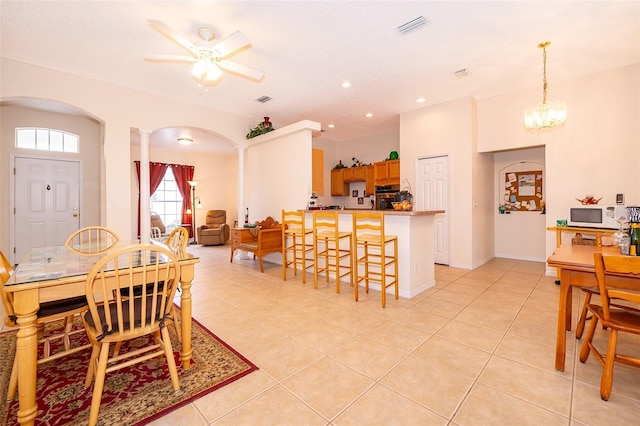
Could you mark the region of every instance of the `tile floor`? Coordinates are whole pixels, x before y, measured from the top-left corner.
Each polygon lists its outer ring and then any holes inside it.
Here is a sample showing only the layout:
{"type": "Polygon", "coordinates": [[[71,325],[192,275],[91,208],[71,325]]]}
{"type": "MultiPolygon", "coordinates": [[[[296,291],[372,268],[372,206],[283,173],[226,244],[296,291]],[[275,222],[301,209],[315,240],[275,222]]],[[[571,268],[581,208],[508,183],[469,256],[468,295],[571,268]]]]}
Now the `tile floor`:
{"type": "MultiPolygon", "coordinates": [[[[567,359],[565,373],[554,370],[558,291],[553,277],[544,276],[545,263],[496,259],[473,271],[436,266],[436,286],[411,300],[387,298],[387,308],[381,308],[379,292],[361,293],[359,302],[354,302],[348,283],[342,285],[342,292],[336,295],[334,283],[322,283],[316,291],[310,274],[305,285],[298,276],[282,281],[280,264],[265,263],[265,273],[260,273],[257,261],[250,259],[229,261],[229,245],[218,247],[191,246],[189,251],[200,256],[193,285],[193,316],[257,365],[261,369],[156,421],[154,425],[535,425],[613,425],[636,424],[640,415],[640,369],[616,365],[612,395],[608,403],[599,399],[600,366],[592,356],[584,365],[577,360],[580,344],[571,332],[567,334],[567,359]]],[[[623,337],[619,343],[639,354],[640,339],[623,337]]],[[[574,291],[574,324],[582,292],[574,291]]],[[[597,341],[606,346],[605,333],[599,329],[597,341]]]]}

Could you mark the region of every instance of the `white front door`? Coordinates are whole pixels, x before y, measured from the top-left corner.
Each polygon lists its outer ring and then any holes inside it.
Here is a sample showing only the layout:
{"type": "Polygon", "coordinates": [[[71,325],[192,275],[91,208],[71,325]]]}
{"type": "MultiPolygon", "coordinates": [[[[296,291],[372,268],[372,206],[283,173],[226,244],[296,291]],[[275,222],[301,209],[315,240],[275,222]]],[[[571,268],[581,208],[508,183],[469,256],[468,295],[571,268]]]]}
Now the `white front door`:
{"type": "Polygon", "coordinates": [[[449,197],[448,188],[448,156],[438,156],[440,157],[420,158],[417,165],[417,198],[419,210],[445,210],[445,214],[439,214],[435,216],[434,229],[434,238],[435,244],[434,259],[435,263],[449,265],[449,246],[448,201],[449,197]]]}
{"type": "Polygon", "coordinates": [[[14,163],[15,170],[14,189],[14,234],[15,238],[13,262],[18,263],[30,248],[58,245],[62,245],[70,234],[79,228],[80,222],[80,166],[78,161],[54,160],[20,157],[16,157],[14,163]]]}

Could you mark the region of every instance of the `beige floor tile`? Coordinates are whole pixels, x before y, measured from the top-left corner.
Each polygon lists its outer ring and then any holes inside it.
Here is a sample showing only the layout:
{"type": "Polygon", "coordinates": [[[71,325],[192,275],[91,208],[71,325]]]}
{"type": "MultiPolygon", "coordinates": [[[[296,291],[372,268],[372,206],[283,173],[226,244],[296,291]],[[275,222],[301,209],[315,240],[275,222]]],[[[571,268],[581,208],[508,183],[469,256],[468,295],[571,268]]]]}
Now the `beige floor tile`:
{"type": "Polygon", "coordinates": [[[331,423],[336,426],[358,426],[362,425],[373,426],[428,426],[447,425],[448,421],[444,418],[412,401],[383,386],[377,384],[331,423]]]}
{"type": "Polygon", "coordinates": [[[447,302],[460,305],[465,306],[475,299],[476,295],[468,295],[463,293],[457,292],[445,288],[436,292],[430,296],[430,299],[447,302]]]}
{"type": "Polygon", "coordinates": [[[220,426],[226,425],[233,426],[278,425],[289,425],[293,426],[302,425],[325,425],[328,423],[319,415],[302,402],[294,397],[280,386],[277,386],[249,401],[244,405],[226,415],[220,419],[210,424],[220,426]]]}
{"type": "Polygon", "coordinates": [[[147,424],[153,426],[205,426],[208,424],[201,414],[197,409],[194,404],[189,404],[174,411],[173,411],[157,420],[147,424]]]}
{"type": "Polygon", "coordinates": [[[285,331],[263,321],[259,321],[233,330],[231,334],[227,336],[227,342],[242,353],[248,353],[262,347],[279,340],[283,339],[286,335],[285,331]]]}
{"type": "MultiPolygon", "coordinates": [[[[633,367],[618,363],[614,367],[612,392],[640,401],[640,368],[633,367]]],[[[599,362],[591,355],[584,364],[578,361],[576,363],[576,368],[575,377],[576,381],[593,386],[599,389],[603,368],[599,362]]]]}
{"type": "Polygon", "coordinates": [[[437,336],[433,336],[419,348],[415,351],[413,355],[426,360],[440,367],[448,369],[456,373],[472,379],[478,377],[491,355],[490,353],[467,346],[460,343],[437,336]]]}
{"type": "Polygon", "coordinates": [[[354,333],[321,320],[313,324],[292,334],[292,337],[325,354],[326,354],[347,343],[354,337],[354,333]]]}
{"type": "Polygon", "coordinates": [[[570,378],[566,377],[497,356],[494,356],[489,362],[479,378],[479,382],[554,412],[565,417],[569,417],[572,382],[570,378]]]}
{"type": "Polygon", "coordinates": [[[577,382],[574,387],[572,411],[575,420],[591,426],[630,425],[638,423],[638,418],[640,411],[640,401],[631,399],[616,393],[614,389],[608,401],[603,401],[600,397],[599,387],[595,387],[577,382]]]}
{"type": "MultiPolygon", "coordinates": [[[[502,341],[495,353],[506,358],[539,368],[552,372],[556,372],[555,367],[555,349],[556,345],[555,340],[543,343],[535,340],[514,335],[507,334],[502,341]]],[[[565,364],[565,370],[563,374],[567,375],[573,372],[573,359],[575,351],[575,339],[572,334],[567,337],[567,350],[565,364]]]]}
{"type": "Polygon", "coordinates": [[[472,380],[456,374],[446,369],[436,366],[431,362],[412,355],[381,380],[381,383],[408,398],[434,411],[445,418],[450,418],[464,398],[472,384],[472,380]]]}
{"type": "Polygon", "coordinates": [[[411,309],[421,309],[427,312],[450,319],[454,317],[466,307],[463,305],[452,303],[446,301],[433,299],[434,298],[426,298],[420,302],[414,307],[411,309]]]}
{"type": "Polygon", "coordinates": [[[418,307],[414,307],[406,310],[393,317],[391,321],[398,324],[399,327],[408,327],[424,333],[432,334],[436,332],[450,320],[440,315],[435,315],[418,307]]]}
{"type": "Polygon", "coordinates": [[[254,398],[268,389],[276,385],[275,381],[259,370],[247,375],[196,400],[193,404],[202,414],[207,421],[210,422],[217,419],[254,398]]]}
{"type": "Polygon", "coordinates": [[[279,381],[299,371],[323,357],[324,355],[320,352],[290,336],[272,343],[246,355],[264,372],[279,381]]]}
{"type": "Polygon", "coordinates": [[[404,352],[412,352],[429,338],[433,334],[419,331],[413,328],[408,328],[401,324],[393,321],[389,321],[366,333],[367,337],[404,352]]]}
{"type": "Polygon", "coordinates": [[[339,413],[372,386],[374,382],[339,362],[329,358],[322,359],[282,382],[282,385],[298,398],[303,401],[325,418],[331,420],[339,413]]]}
{"type": "Polygon", "coordinates": [[[474,425],[513,425],[524,426],[528,425],[535,426],[543,425],[547,426],[556,425],[567,426],[569,419],[500,391],[479,383],[474,386],[453,419],[454,423],[461,426],[474,425]]]}
{"type": "Polygon", "coordinates": [[[367,337],[360,337],[343,346],[330,354],[330,357],[348,366],[374,380],[379,380],[383,375],[387,373],[396,365],[408,355],[406,353],[378,342],[367,337]]]}
{"type": "Polygon", "coordinates": [[[435,334],[437,335],[459,343],[479,349],[486,352],[493,352],[496,348],[503,337],[503,333],[489,328],[469,324],[455,320],[448,323],[435,334]]]}

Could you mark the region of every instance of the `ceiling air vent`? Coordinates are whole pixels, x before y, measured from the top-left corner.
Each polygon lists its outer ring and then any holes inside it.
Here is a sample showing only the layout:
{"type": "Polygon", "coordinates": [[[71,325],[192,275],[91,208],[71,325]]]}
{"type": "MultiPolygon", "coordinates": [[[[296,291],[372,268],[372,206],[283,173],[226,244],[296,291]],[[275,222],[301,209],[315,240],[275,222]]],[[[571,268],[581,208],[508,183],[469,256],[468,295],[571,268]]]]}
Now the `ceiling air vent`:
{"type": "Polygon", "coordinates": [[[402,34],[406,34],[410,32],[428,24],[429,23],[424,16],[420,16],[416,18],[397,27],[396,30],[402,34]]]}
{"type": "Polygon", "coordinates": [[[454,73],[455,76],[459,79],[465,79],[471,76],[468,70],[466,69],[462,69],[455,72],[454,73]]]}
{"type": "Polygon", "coordinates": [[[268,96],[264,95],[256,99],[256,101],[261,103],[265,103],[271,100],[272,98],[268,96]]]}

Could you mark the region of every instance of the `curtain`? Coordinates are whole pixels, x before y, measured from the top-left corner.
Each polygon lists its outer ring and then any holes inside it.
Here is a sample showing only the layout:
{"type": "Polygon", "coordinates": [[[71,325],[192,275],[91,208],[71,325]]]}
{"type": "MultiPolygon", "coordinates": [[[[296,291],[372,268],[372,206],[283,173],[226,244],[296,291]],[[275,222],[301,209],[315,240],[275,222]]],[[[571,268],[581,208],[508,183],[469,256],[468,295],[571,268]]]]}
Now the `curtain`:
{"type": "MultiPolygon", "coordinates": [[[[180,165],[174,164],[170,166],[175,178],[179,191],[183,198],[181,217],[181,223],[192,225],[192,218],[195,213],[195,207],[192,211],[192,214],[187,214],[187,209],[191,207],[190,199],[191,200],[190,192],[191,188],[187,181],[193,180],[195,166],[180,165]]],[[[195,229],[191,229],[191,236],[195,236],[196,231],[195,229]]],[[[193,228],[193,226],[189,227],[193,228]]]]}
{"type": "MultiPolygon", "coordinates": [[[[153,195],[162,181],[162,180],[169,165],[161,163],[149,162],[150,182],[150,195],[153,195]]],[[[138,236],[140,236],[140,168],[140,161],[135,161],[136,172],[138,180],[138,210],[137,215],[138,219],[137,223],[138,227],[138,236]]]]}

